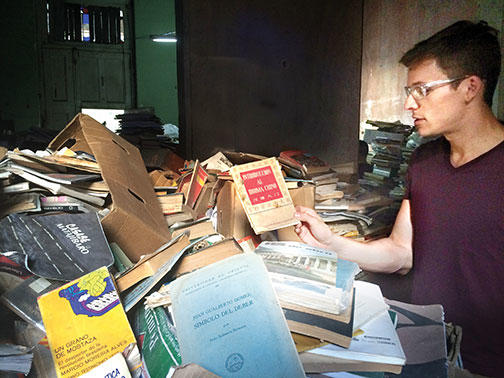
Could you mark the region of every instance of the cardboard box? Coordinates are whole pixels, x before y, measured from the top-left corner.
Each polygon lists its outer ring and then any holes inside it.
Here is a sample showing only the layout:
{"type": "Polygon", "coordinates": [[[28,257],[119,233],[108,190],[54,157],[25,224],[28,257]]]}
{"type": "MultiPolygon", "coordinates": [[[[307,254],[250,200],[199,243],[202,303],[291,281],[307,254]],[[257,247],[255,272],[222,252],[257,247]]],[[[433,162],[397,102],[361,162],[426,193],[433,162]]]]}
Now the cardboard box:
{"type": "Polygon", "coordinates": [[[153,187],[138,149],[122,138],[109,130],[91,117],[79,113],[74,118],[49,144],[49,149],[58,150],[65,146],[75,151],[84,151],[93,155],[100,166],[103,179],[109,187],[112,203],[110,213],[102,219],[102,225],[109,242],[115,242],[133,262],[137,262],[141,256],[151,253],[170,240],[170,234],[159,203],[154,192],[153,187]]]}
{"type": "Polygon", "coordinates": [[[231,181],[227,181],[219,192],[217,199],[217,232],[228,238],[233,237],[238,241],[251,235],[255,235],[249,222],[240,200],[236,192],[234,183],[231,181]]]}
{"type": "MultiPolygon", "coordinates": [[[[315,204],[315,185],[309,184],[299,188],[289,189],[289,193],[295,206],[303,206],[308,207],[313,209],[315,204]]],[[[289,227],[283,228],[278,230],[278,239],[281,241],[291,241],[302,242],[294,230],[294,225],[289,227]]]]}

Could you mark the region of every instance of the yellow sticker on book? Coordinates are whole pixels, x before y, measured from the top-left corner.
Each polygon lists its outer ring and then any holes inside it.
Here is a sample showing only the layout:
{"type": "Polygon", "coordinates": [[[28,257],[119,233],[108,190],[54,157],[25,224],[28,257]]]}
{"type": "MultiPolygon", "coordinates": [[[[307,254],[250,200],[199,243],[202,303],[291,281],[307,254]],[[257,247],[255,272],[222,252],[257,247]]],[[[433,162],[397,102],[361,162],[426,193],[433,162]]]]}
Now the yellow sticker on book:
{"type": "Polygon", "coordinates": [[[99,365],[114,355],[122,351],[129,345],[135,342],[135,338],[106,266],[88,274],[38,298],[38,302],[58,377],[77,377],[99,365]]]}

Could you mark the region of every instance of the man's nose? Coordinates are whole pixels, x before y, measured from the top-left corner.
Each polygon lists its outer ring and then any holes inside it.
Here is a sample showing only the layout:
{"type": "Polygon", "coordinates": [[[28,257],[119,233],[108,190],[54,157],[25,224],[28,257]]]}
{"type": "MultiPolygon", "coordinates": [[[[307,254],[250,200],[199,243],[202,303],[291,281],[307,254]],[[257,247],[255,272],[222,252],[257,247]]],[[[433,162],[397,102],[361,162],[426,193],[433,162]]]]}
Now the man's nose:
{"type": "Polygon", "coordinates": [[[411,94],[407,96],[407,97],[404,104],[404,109],[407,110],[413,110],[418,108],[419,106],[417,102],[411,94]]]}

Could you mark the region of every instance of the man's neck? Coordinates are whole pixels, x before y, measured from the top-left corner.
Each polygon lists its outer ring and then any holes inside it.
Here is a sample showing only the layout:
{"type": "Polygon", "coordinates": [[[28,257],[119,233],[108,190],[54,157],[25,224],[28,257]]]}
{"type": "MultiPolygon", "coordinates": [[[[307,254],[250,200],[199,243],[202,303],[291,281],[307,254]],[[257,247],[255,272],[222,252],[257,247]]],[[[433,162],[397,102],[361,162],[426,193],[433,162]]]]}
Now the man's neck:
{"type": "Polygon", "coordinates": [[[451,164],[455,167],[461,166],[492,149],[504,140],[504,127],[495,117],[489,109],[485,109],[477,113],[472,117],[465,117],[464,124],[458,127],[456,131],[444,135],[449,142],[451,147],[450,158],[451,164]]]}

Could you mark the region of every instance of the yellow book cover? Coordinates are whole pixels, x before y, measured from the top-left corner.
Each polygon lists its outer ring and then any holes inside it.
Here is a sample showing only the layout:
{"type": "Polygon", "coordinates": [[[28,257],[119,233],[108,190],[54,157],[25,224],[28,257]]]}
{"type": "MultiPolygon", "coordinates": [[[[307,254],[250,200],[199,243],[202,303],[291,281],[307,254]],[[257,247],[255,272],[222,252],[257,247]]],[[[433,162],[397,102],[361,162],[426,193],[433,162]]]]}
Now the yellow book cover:
{"type": "Polygon", "coordinates": [[[65,284],[59,288],[39,297],[38,302],[58,377],[77,377],[91,370],[135,342],[135,338],[107,268],[102,267],[80,278],[65,284]]]}

